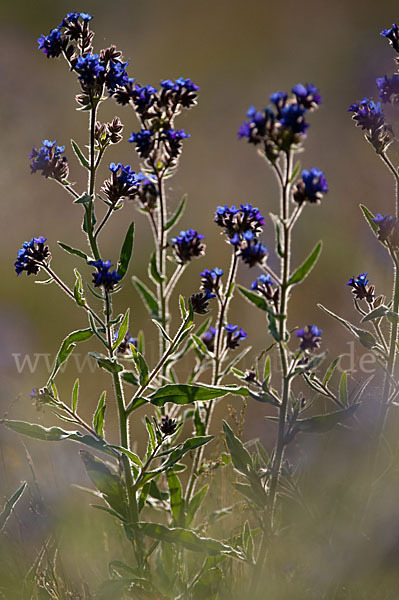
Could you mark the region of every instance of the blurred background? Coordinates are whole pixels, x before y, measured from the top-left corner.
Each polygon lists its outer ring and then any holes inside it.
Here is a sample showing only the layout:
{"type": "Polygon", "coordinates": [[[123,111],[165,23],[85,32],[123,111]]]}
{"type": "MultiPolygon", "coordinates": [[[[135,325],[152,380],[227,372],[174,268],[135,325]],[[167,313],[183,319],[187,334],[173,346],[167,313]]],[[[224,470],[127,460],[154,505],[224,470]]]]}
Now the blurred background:
{"type": "MultiPolygon", "coordinates": [[[[394,0],[357,2],[338,0],[322,3],[314,1],[277,3],[255,0],[238,1],[127,0],[71,2],[2,0],[0,10],[1,147],[0,178],[2,205],[0,327],[0,416],[37,420],[47,425],[54,421],[49,413],[37,414],[28,395],[33,387],[41,387],[47,379],[46,356],[53,359],[65,334],[86,324],[86,317],[54,286],[38,286],[32,277],[16,277],[12,266],[22,242],[40,234],[48,238],[53,256],[52,267],[71,285],[74,261],[56,245],[57,239],[83,249],[85,242],[80,230],[81,212],[60,187],[42,177],[30,175],[28,154],[46,138],[65,144],[71,172],[70,179],[82,188],[85,179],[69,145],[72,137],[83,147],[87,136],[87,114],[76,111],[77,82],[64,61],[48,60],[37,48],[36,38],[56,26],[67,12],[77,10],[92,13],[96,51],[115,43],[130,62],[128,71],[139,83],[157,85],[162,78],[189,77],[201,87],[198,106],[181,114],[176,126],[190,132],[177,175],[168,182],[169,206],[175,207],[184,193],[188,193],[188,207],[179,228],[193,227],[206,235],[207,256],[193,262],[178,288],[186,296],[198,290],[200,270],[217,266],[227,269],[230,252],[212,218],[216,205],[254,203],[266,217],[263,241],[273,248],[273,230],[267,213],[277,211],[277,188],[273,174],[251,145],[237,139],[237,131],[249,106],[263,107],[274,90],[289,91],[295,83],[315,83],[324,98],[320,109],[309,117],[310,126],[301,167],[317,166],[326,173],[330,190],[320,206],[307,206],[296,230],[293,260],[298,265],[321,238],[325,247],[316,269],[291,300],[291,326],[315,323],[323,329],[323,348],[332,358],[341,353],[353,353],[343,365],[353,371],[349,382],[353,391],[364,376],[359,368],[359,349],[350,345],[350,335],[316,307],[318,301],[351,320],[357,319],[346,283],[351,276],[366,271],[379,294],[390,294],[391,276],[389,259],[361,217],[358,203],[364,203],[374,212],[389,212],[393,202],[393,180],[351,120],[347,107],[365,96],[376,97],[375,77],[394,72],[393,51],[379,33],[398,19],[394,0]],[[38,364],[20,368],[25,354],[38,364]]],[[[0,505],[22,480],[32,480],[32,468],[43,496],[53,515],[66,514],[86,499],[71,484],[89,485],[74,444],[48,445],[23,439],[0,428],[0,505]]],[[[128,222],[137,219],[133,271],[144,278],[152,240],[146,219],[128,201],[106,229],[102,239],[103,255],[116,262],[128,222]]],[[[127,139],[139,126],[131,109],[107,100],[98,116],[105,121],[119,114],[125,126],[123,142],[109,151],[99,179],[108,175],[106,166],[112,159],[139,169],[139,159],[127,139]]],[[[230,321],[248,331],[248,342],[255,348],[243,366],[249,367],[255,354],[270,343],[262,317],[237,296],[232,304],[230,321]]],[[[116,299],[116,311],[131,307],[131,334],[144,329],[150,358],[157,334],[133,288],[128,281],[116,299]]],[[[23,571],[51,525],[39,519],[28,502],[18,510],[17,538],[29,539],[23,571]]],[[[90,546],[92,575],[101,573],[107,522],[101,515],[83,514],[66,521],[82,531],[88,527],[99,544],[97,560],[90,546]],[[101,531],[91,531],[101,521],[101,531]]],[[[258,437],[271,448],[276,430],[264,421],[265,408],[250,402],[245,414],[244,439],[258,437]]],[[[103,389],[110,389],[106,374],[90,377],[86,369],[81,386],[81,412],[88,419],[103,389]]],[[[338,444],[334,484],[342,479],[347,455],[358,451],[357,440],[346,435],[338,444]]],[[[301,458],[319,473],[325,470],[319,441],[303,439],[301,458]]],[[[68,399],[77,371],[72,359],[58,383],[61,396],[68,399]]],[[[238,413],[241,403],[237,398],[220,404],[213,428],[216,434],[230,402],[238,413]]],[[[240,265],[239,283],[249,286],[259,273],[240,265]]],[[[72,527],[63,533],[70,561],[74,561],[72,527]]],[[[110,439],[116,434],[115,417],[109,408],[107,426],[110,439]]],[[[131,432],[141,449],[140,423],[131,432]]],[[[389,114],[395,130],[398,108],[389,114]]]]}

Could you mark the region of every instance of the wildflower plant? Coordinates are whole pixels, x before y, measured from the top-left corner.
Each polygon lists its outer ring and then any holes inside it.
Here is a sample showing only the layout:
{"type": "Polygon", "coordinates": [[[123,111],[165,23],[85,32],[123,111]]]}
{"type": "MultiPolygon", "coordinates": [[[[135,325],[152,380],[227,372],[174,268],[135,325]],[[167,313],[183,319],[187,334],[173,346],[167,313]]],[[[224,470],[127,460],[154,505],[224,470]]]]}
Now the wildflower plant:
{"type": "MultiPolygon", "coordinates": [[[[301,215],[323,203],[328,190],[326,175],[317,167],[302,169],[295,159],[304,148],[312,112],[322,103],[319,91],[313,84],[295,84],[290,95],[281,91],[271,94],[269,105],[260,110],[251,106],[237,136],[255,147],[275,174],[280,192],[278,208],[266,218],[271,206],[248,204],[216,206],[212,224],[219,230],[231,263],[226,273],[210,259],[188,299],[174,296],[185,270],[206,254],[205,235],[195,228],[175,231],[187,201],[185,196],[171,215],[165,182],[176,174],[185,143],[191,143],[189,134],[178,126],[179,115],[195,107],[200,88],[188,78],[165,79],[157,86],[139,84],[127,71],[129,65],[115,45],[95,52],[90,14],[71,12],[55,28],[38,39],[39,50],[49,59],[64,59],[80,90],[75,99],[83,119],[89,117],[88,147],[71,139],[74,157],[87,175],[87,189],[79,189],[70,173],[76,169],[76,161],[68,161],[66,147],[48,139],[30,153],[31,171],[59,184],[73,200],[75,214],[81,214],[82,248],[75,248],[61,241],[57,244],[78,264],[72,289],[59,275],[50,250],[53,240],[39,236],[23,243],[14,264],[17,275],[47,276],[42,282],[53,282],[88,316],[87,328],[70,332],[63,340],[47,382],[30,394],[37,406],[50,408],[70,428],[3,419],[4,425],[15,432],[45,441],[71,440],[82,444],[81,459],[103,503],[100,507],[120,524],[132,553],[131,563],[112,567],[110,579],[103,584],[98,597],[174,598],[239,598],[248,591],[257,598],[267,553],[280,527],[279,492],[284,482],[296,485],[285,451],[299,433],[321,433],[351,418],[359,405],[356,398],[349,405],[343,379],[338,393],[329,386],[337,358],[321,378],[317,372],[324,358],[322,332],[309,315],[300,328],[289,321],[289,304],[297,286],[305,280],[318,260],[323,243],[318,242],[306,258],[292,254],[292,236],[301,215]],[[133,274],[132,280],[153,322],[153,335],[158,338],[159,354],[153,364],[148,363],[143,332],[137,331],[129,309],[116,309],[118,291],[127,283],[134,261],[134,220],[125,230],[118,258],[102,255],[102,232],[118,209],[129,213],[132,204],[147,222],[153,238],[146,283],[133,274]],[[225,420],[222,424],[229,455],[223,452],[211,467],[204,459],[204,449],[214,437],[209,432],[217,400],[230,394],[259,402],[275,413],[266,417],[277,423],[277,434],[270,456],[259,442],[252,455],[225,420]],[[79,379],[74,383],[69,403],[60,394],[55,383],[76,345],[86,341],[94,345],[89,354],[110,377],[113,399],[106,390],[101,394],[90,424],[79,414],[79,379]],[[221,540],[208,523],[197,522],[209,486],[200,480],[205,471],[231,464],[241,479],[233,484],[244,498],[243,519],[221,540]],[[244,322],[232,323],[228,313],[236,287],[254,310],[263,313],[269,342],[245,372],[237,368],[250,351],[244,322]],[[106,161],[107,149],[122,142],[125,126],[118,115],[109,122],[100,122],[100,111],[104,102],[115,103],[135,120],[127,141],[132,151],[132,165],[106,161]],[[302,394],[303,383],[313,396],[327,398],[337,409],[325,414],[304,414],[314,403],[302,394]],[[128,430],[132,421],[145,425],[148,441],[145,455],[139,455],[128,430]],[[118,441],[107,439],[106,418],[113,407],[119,418],[118,441]],[[254,273],[251,289],[237,284],[239,266],[254,273]],[[263,227],[274,227],[276,244],[270,252],[262,240],[263,227]],[[190,375],[181,375],[177,365],[184,356],[192,359],[190,375]],[[271,354],[278,356],[280,373],[271,373],[271,354]],[[239,386],[230,382],[233,374],[240,380],[239,386]],[[192,559],[193,552],[199,553],[200,561],[192,559]],[[277,272],[269,265],[278,263],[277,272]]],[[[392,303],[383,304],[364,273],[349,280],[357,308],[374,327],[375,335],[340,319],[362,343],[376,352],[386,371],[383,406],[385,411],[397,394],[392,382],[397,337],[399,220],[397,199],[395,215],[374,215],[362,208],[369,224],[390,255],[395,268],[395,291],[392,303]],[[391,320],[390,341],[385,339],[380,327],[381,318],[391,320]]],[[[385,122],[380,104],[366,99],[350,108],[367,138],[399,182],[399,174],[385,154],[392,140],[392,129],[385,122]]],[[[395,101],[397,81],[385,79],[379,85],[382,102],[395,101]]],[[[395,48],[398,32],[394,28],[385,35],[395,48]]]]}

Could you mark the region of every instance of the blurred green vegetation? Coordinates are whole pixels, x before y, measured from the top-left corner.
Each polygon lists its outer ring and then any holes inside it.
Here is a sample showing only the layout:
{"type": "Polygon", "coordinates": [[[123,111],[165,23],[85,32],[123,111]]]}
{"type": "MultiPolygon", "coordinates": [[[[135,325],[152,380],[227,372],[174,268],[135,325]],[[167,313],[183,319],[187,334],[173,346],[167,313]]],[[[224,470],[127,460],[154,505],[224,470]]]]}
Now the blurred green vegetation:
{"type": "MultiPolygon", "coordinates": [[[[272,90],[289,90],[297,81],[316,83],[324,98],[321,109],[312,116],[303,167],[317,166],[326,172],[330,191],[320,207],[309,207],[296,236],[294,260],[299,263],[319,238],[325,243],[319,265],[291,301],[291,325],[315,322],[324,330],[323,343],[330,356],[349,351],[347,333],[315,308],[318,301],[351,318],[353,309],[346,283],[351,275],[367,270],[379,293],[388,294],[391,277],[385,255],[363,221],[357,206],[362,201],[376,212],[388,211],[393,199],[393,182],[345,111],[351,102],[376,94],[375,77],[393,71],[392,52],[378,34],[398,17],[396,2],[306,2],[214,1],[100,1],[88,0],[78,8],[65,1],[3,2],[0,9],[1,145],[0,181],[2,204],[0,328],[1,415],[52,422],[49,414],[35,414],[28,393],[47,378],[42,360],[36,373],[18,373],[13,354],[49,353],[53,358],[62,338],[73,329],[86,325],[86,317],[53,286],[36,286],[32,278],[16,277],[12,267],[20,243],[36,234],[49,237],[55,269],[71,284],[73,261],[56,244],[56,239],[81,246],[80,211],[55,183],[30,175],[27,154],[46,137],[66,145],[73,180],[84,183],[77,163],[68,147],[71,136],[84,146],[87,129],[86,115],[75,110],[76,81],[62,62],[47,59],[36,50],[36,38],[57,24],[66,12],[77,8],[95,14],[96,49],[115,43],[130,61],[129,73],[140,82],[156,85],[161,78],[185,75],[201,86],[199,105],[178,122],[193,136],[187,141],[178,174],[169,183],[170,204],[174,207],[185,192],[190,200],[181,227],[195,227],[206,235],[207,256],[192,264],[178,291],[187,295],[197,290],[199,273],[205,267],[226,266],[229,252],[212,222],[215,205],[253,202],[266,216],[277,207],[277,189],[272,174],[250,146],[237,141],[236,132],[249,105],[265,105],[272,90]]],[[[334,579],[347,579],[356,591],[335,598],[396,598],[399,532],[396,416],[391,425],[385,458],[389,467],[377,492],[367,540],[351,539],[350,521],[357,515],[361,490],[368,478],[364,463],[377,386],[367,394],[362,432],[334,432],[325,439],[300,437],[295,446],[295,457],[306,480],[305,494],[312,510],[285,507],[296,526],[293,545],[287,535],[275,555],[281,561],[282,581],[267,582],[270,598],[320,598],[320,590],[333,590],[334,579]],[[290,584],[298,557],[306,557],[308,578],[301,589],[290,584]],[[317,531],[310,515],[316,506],[322,514],[322,531],[317,531]]],[[[2,428],[0,450],[0,504],[24,480],[29,480],[29,493],[16,510],[15,518],[0,543],[0,589],[15,586],[15,597],[10,590],[3,598],[19,598],[20,583],[46,540],[55,537],[61,549],[61,565],[72,586],[80,586],[83,579],[92,588],[105,576],[108,562],[125,555],[121,533],[108,517],[90,510],[84,492],[71,488],[71,484],[89,485],[74,444],[49,446],[21,439],[2,428]],[[24,443],[31,456],[39,487],[36,489],[24,443]]],[[[133,270],[144,275],[150,250],[148,223],[128,202],[104,235],[104,251],[115,262],[128,220],[137,219],[133,270]]],[[[119,114],[125,124],[124,141],[109,153],[108,159],[138,166],[138,158],[126,139],[138,126],[132,111],[107,101],[100,115],[102,121],[119,114]]],[[[257,315],[238,296],[232,304],[231,319],[248,331],[250,344],[258,351],[269,341],[257,315]]],[[[118,298],[119,307],[131,306],[133,329],[144,328],[149,349],[157,334],[132,287],[127,283],[118,298]]],[[[263,421],[264,406],[250,403],[245,414],[244,439],[259,436],[270,448],[276,429],[263,421]]],[[[108,379],[99,375],[82,379],[83,415],[89,417],[108,379]]],[[[225,475],[221,496],[215,491],[214,504],[231,503],[231,475],[225,475]]],[[[70,363],[60,386],[61,395],[69,397],[76,373],[70,363]]],[[[226,415],[229,401],[222,401],[215,414],[214,433],[220,431],[220,417],[226,415]]],[[[256,275],[241,266],[239,280],[247,286],[256,275]]],[[[116,432],[116,416],[109,411],[107,423],[110,439],[116,432]]],[[[131,433],[142,447],[140,416],[131,433]]],[[[273,230],[267,221],[264,238],[270,248],[273,244],[273,230]]],[[[351,376],[352,389],[363,379],[359,371],[351,376]]],[[[399,122],[396,106],[390,115],[394,126],[399,122]]],[[[234,519],[228,519],[226,529],[234,528],[234,519]]],[[[236,412],[241,410],[238,399],[233,401],[236,412]]]]}

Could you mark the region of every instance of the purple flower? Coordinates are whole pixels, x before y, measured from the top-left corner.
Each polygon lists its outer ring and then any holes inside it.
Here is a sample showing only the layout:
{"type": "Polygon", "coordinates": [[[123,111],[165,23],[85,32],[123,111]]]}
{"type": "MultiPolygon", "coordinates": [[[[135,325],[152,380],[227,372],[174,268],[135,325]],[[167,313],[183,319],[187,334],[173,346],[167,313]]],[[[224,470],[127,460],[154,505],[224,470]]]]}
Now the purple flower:
{"type": "Polygon", "coordinates": [[[33,238],[28,242],[24,242],[22,247],[18,252],[17,259],[14,265],[15,270],[18,276],[24,271],[26,271],[28,275],[32,274],[36,275],[45,261],[49,263],[51,256],[48,246],[44,246],[47,238],[40,236],[37,238],[33,238]]]}
{"type": "Polygon", "coordinates": [[[41,148],[39,150],[34,146],[31,153],[29,156],[32,160],[30,165],[32,174],[41,171],[41,174],[47,178],[49,177],[61,182],[65,181],[67,179],[69,171],[67,158],[62,155],[66,147],[56,145],[56,141],[43,140],[41,148]]]}
{"type": "Polygon", "coordinates": [[[353,104],[349,107],[348,111],[354,113],[353,118],[357,125],[367,132],[366,136],[377,152],[380,153],[387,148],[391,141],[391,129],[385,124],[384,115],[382,111],[380,102],[375,103],[374,101],[367,98],[364,98],[361,102],[353,104]]]}
{"type": "Polygon", "coordinates": [[[100,75],[104,74],[105,70],[104,66],[101,62],[98,54],[91,54],[89,53],[84,56],[80,56],[76,62],[74,69],[78,73],[79,79],[83,84],[90,87],[98,83],[98,79],[100,75]]]}
{"type": "Polygon", "coordinates": [[[301,338],[300,349],[305,352],[309,350],[312,351],[319,348],[320,346],[322,330],[315,325],[309,325],[300,330],[296,331],[296,337],[301,338]]]}
{"type": "Polygon", "coordinates": [[[41,35],[37,40],[38,44],[38,49],[42,51],[48,58],[52,58],[59,57],[62,51],[63,45],[62,31],[60,27],[51,30],[48,36],[41,35]]]}
{"type": "Polygon", "coordinates": [[[382,36],[388,39],[391,45],[394,49],[395,51],[399,53],[399,35],[398,28],[397,24],[393,24],[391,28],[382,30],[381,35],[382,36]]]}
{"type": "Polygon", "coordinates": [[[224,207],[218,206],[215,213],[214,220],[217,225],[223,228],[230,241],[233,239],[240,239],[243,234],[250,231],[253,235],[258,235],[262,230],[264,223],[264,218],[258,209],[250,204],[241,204],[238,209],[234,205],[229,208],[226,204],[224,207]]]}
{"type": "Polygon", "coordinates": [[[321,101],[321,96],[317,88],[312,84],[305,84],[307,85],[298,84],[292,88],[292,92],[295,94],[298,104],[302,105],[306,109],[310,110],[315,108],[320,105],[321,101]]]}
{"type": "Polygon", "coordinates": [[[195,257],[199,257],[205,253],[205,246],[202,242],[204,235],[200,234],[195,230],[190,229],[186,231],[181,231],[179,236],[174,237],[170,241],[173,246],[176,258],[180,264],[185,264],[195,257]]]}
{"type": "Polygon", "coordinates": [[[197,94],[199,87],[190,80],[192,79],[180,77],[174,80],[168,79],[161,81],[161,91],[160,100],[162,105],[166,104],[171,106],[174,112],[178,104],[185,108],[189,108],[196,103],[197,94]]]}
{"type": "Polygon", "coordinates": [[[141,172],[137,173],[134,172],[129,165],[111,163],[109,167],[112,174],[110,179],[107,179],[102,186],[101,190],[112,204],[116,204],[120,198],[126,198],[133,199],[138,195],[139,187],[144,181],[147,182],[148,180],[141,172]]]}
{"type": "Polygon", "coordinates": [[[95,261],[89,261],[89,264],[95,266],[97,270],[97,272],[92,273],[93,277],[93,281],[94,287],[98,287],[103,286],[106,291],[111,291],[118,282],[122,277],[118,274],[116,270],[110,271],[112,265],[109,260],[105,261],[105,262],[99,259],[95,261]]]}
{"type": "Polygon", "coordinates": [[[383,104],[390,102],[394,103],[398,102],[399,90],[399,74],[395,74],[390,78],[385,76],[376,80],[379,91],[379,97],[383,104]]]}
{"type": "Polygon", "coordinates": [[[268,301],[273,303],[278,312],[279,291],[279,287],[275,287],[275,282],[269,274],[262,274],[251,284],[251,289],[260,293],[268,301]]]}
{"type": "Polygon", "coordinates": [[[208,290],[211,292],[218,291],[220,284],[220,280],[223,274],[223,270],[218,268],[211,269],[213,270],[206,269],[202,272],[200,274],[202,278],[201,282],[201,286],[203,290],[208,290]]]}
{"type": "Polygon", "coordinates": [[[302,106],[298,104],[288,104],[282,108],[281,113],[280,124],[285,128],[291,130],[293,134],[304,134],[309,126],[305,121],[304,116],[307,110],[302,106]]]}
{"type": "Polygon", "coordinates": [[[268,251],[266,247],[261,242],[254,240],[248,241],[246,245],[242,244],[240,247],[240,252],[239,254],[244,263],[248,264],[250,268],[256,265],[262,265],[265,261],[268,255],[268,251]]]}
{"type": "Polygon", "coordinates": [[[378,239],[383,243],[387,242],[394,246],[398,246],[399,236],[399,220],[395,217],[388,215],[382,215],[378,213],[375,218],[371,219],[378,225],[378,239]]]}
{"type": "Polygon", "coordinates": [[[369,279],[367,279],[367,273],[362,273],[356,278],[353,276],[346,285],[352,287],[352,291],[355,297],[360,300],[364,299],[370,304],[372,304],[374,297],[374,286],[367,287],[368,282],[369,284],[369,279]]]}
{"type": "Polygon", "coordinates": [[[239,342],[247,337],[248,334],[236,325],[229,324],[225,326],[226,334],[226,344],[227,348],[231,349],[235,349],[239,346],[239,342]]]}
{"type": "Polygon", "coordinates": [[[128,141],[136,144],[136,149],[139,155],[144,158],[148,157],[153,148],[154,142],[153,136],[154,137],[153,131],[144,129],[143,128],[140,132],[136,133],[132,133],[128,141]]]}
{"type": "Polygon", "coordinates": [[[126,69],[128,62],[122,62],[110,60],[108,68],[105,78],[105,84],[108,91],[111,95],[115,92],[118,87],[122,87],[128,83],[129,79],[127,74],[126,69]]]}
{"type": "Polygon", "coordinates": [[[303,170],[301,179],[297,183],[294,190],[293,197],[297,203],[301,204],[305,201],[309,201],[311,203],[319,203],[324,193],[328,193],[328,188],[327,181],[322,171],[314,167],[309,170],[303,170]]]}
{"type": "Polygon", "coordinates": [[[217,330],[213,327],[211,326],[202,334],[201,334],[200,338],[204,344],[205,344],[209,351],[213,352],[214,350],[214,343],[217,330]]]}

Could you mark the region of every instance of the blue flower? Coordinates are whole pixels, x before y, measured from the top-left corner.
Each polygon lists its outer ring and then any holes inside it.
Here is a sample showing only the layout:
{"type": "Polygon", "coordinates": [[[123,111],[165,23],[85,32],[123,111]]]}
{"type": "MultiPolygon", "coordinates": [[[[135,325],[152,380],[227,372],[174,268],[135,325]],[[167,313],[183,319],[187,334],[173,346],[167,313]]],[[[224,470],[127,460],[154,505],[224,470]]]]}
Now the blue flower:
{"type": "Polygon", "coordinates": [[[239,346],[239,342],[247,337],[248,334],[236,325],[229,324],[225,326],[226,334],[226,347],[230,349],[235,349],[239,346]]]}
{"type": "Polygon", "coordinates": [[[381,33],[381,36],[387,38],[394,49],[395,51],[399,53],[399,33],[397,24],[393,24],[391,28],[389,29],[383,29],[381,33]]]}
{"type": "Polygon", "coordinates": [[[383,104],[390,102],[396,102],[399,94],[399,74],[395,74],[390,78],[385,76],[376,80],[379,91],[379,97],[383,104]]]}
{"type": "Polygon", "coordinates": [[[256,145],[260,143],[264,140],[268,133],[271,134],[276,120],[276,116],[271,108],[267,107],[262,111],[257,111],[254,107],[250,107],[247,112],[248,121],[245,121],[240,127],[238,131],[238,138],[247,138],[248,142],[256,145]]]}
{"type": "MultiPolygon", "coordinates": [[[[131,350],[130,346],[131,344],[137,347],[137,339],[132,337],[127,331],[122,341],[117,348],[117,352],[120,354],[128,354],[131,350]]],[[[119,327],[115,330],[114,337],[114,343],[117,340],[119,332],[119,327]]]]}
{"type": "Polygon", "coordinates": [[[206,269],[202,272],[200,274],[202,278],[201,284],[202,290],[207,290],[211,292],[218,291],[220,284],[220,280],[223,274],[223,270],[218,268],[211,269],[213,270],[206,269]]]}
{"type": "Polygon", "coordinates": [[[321,340],[322,330],[315,325],[309,325],[297,331],[296,332],[296,337],[301,338],[300,349],[305,352],[309,350],[312,351],[319,348],[321,340]]]}
{"type": "Polygon", "coordinates": [[[180,264],[185,264],[195,257],[199,257],[205,253],[205,245],[200,241],[204,239],[204,235],[200,234],[195,230],[190,229],[186,231],[181,231],[179,236],[174,237],[170,241],[173,246],[176,258],[180,264]]]}
{"type": "Polygon", "coordinates": [[[137,133],[132,133],[128,141],[136,144],[136,149],[138,153],[142,158],[146,158],[150,153],[153,147],[154,141],[153,137],[154,135],[153,131],[144,129],[137,133]]]}
{"type": "Polygon", "coordinates": [[[312,84],[298,84],[292,88],[292,92],[295,94],[298,104],[302,105],[306,109],[310,110],[317,107],[321,102],[321,96],[317,88],[312,84]]]}
{"type": "Polygon", "coordinates": [[[398,244],[399,236],[399,220],[396,218],[389,215],[382,215],[379,213],[371,220],[378,225],[378,239],[383,243],[387,242],[395,246],[399,245],[398,244]]]}
{"type": "Polygon", "coordinates": [[[204,314],[208,313],[209,300],[214,298],[217,296],[207,289],[203,292],[195,293],[197,294],[192,294],[190,298],[193,311],[198,314],[204,314]]]}
{"type": "Polygon", "coordinates": [[[149,181],[141,172],[137,173],[133,171],[129,165],[124,166],[122,163],[110,163],[109,168],[112,174],[111,178],[106,180],[102,186],[101,190],[111,203],[115,204],[122,198],[134,199],[137,195],[141,184],[149,181]]]}
{"type": "Polygon", "coordinates": [[[217,330],[213,327],[211,326],[202,334],[201,334],[200,338],[204,344],[205,344],[209,351],[213,352],[214,350],[214,343],[217,330]]]}
{"type": "Polygon", "coordinates": [[[49,177],[61,182],[65,181],[67,179],[69,171],[67,158],[62,155],[66,147],[56,145],[56,141],[43,140],[42,145],[40,149],[33,147],[32,151],[28,158],[32,159],[30,165],[32,174],[41,171],[41,174],[47,178],[49,177]]]}
{"type": "Polygon", "coordinates": [[[93,277],[93,281],[94,287],[98,287],[103,286],[106,291],[111,291],[121,278],[118,274],[116,270],[110,271],[112,265],[109,260],[105,261],[105,262],[99,259],[95,261],[89,261],[88,265],[89,264],[95,266],[97,270],[97,272],[92,273],[93,277]]]}
{"type": "Polygon", "coordinates": [[[324,193],[328,193],[328,188],[327,181],[322,171],[314,167],[309,170],[302,170],[302,177],[296,184],[293,195],[294,200],[299,204],[301,204],[305,201],[312,203],[319,203],[324,193]]]}
{"type": "Polygon", "coordinates": [[[24,271],[26,271],[28,275],[32,274],[36,275],[45,261],[47,262],[51,259],[51,255],[48,246],[44,246],[47,238],[40,236],[37,238],[33,238],[28,242],[24,242],[22,247],[18,252],[17,259],[13,265],[18,276],[24,271]]]}
{"type": "Polygon", "coordinates": [[[346,285],[352,287],[352,291],[355,297],[360,300],[365,299],[369,304],[373,304],[374,294],[374,286],[367,287],[369,280],[367,277],[368,273],[362,273],[356,278],[353,276],[346,285]]]}
{"type": "Polygon", "coordinates": [[[269,274],[262,274],[251,284],[251,289],[258,292],[268,301],[273,303],[277,313],[278,311],[279,294],[280,292],[279,287],[275,287],[275,282],[269,274]]]}
{"type": "Polygon", "coordinates": [[[161,90],[160,101],[162,105],[167,104],[171,106],[174,113],[178,104],[185,108],[189,108],[196,103],[197,94],[199,87],[191,81],[191,79],[181,77],[174,80],[168,79],[161,81],[161,90]]]}
{"type": "Polygon", "coordinates": [[[282,110],[281,109],[285,104],[287,100],[288,96],[285,92],[280,91],[278,92],[272,93],[270,96],[270,102],[275,105],[278,111],[282,110]]]}
{"type": "Polygon", "coordinates": [[[173,159],[177,158],[180,153],[182,146],[182,140],[190,137],[192,137],[183,130],[185,129],[178,130],[172,129],[168,129],[162,134],[161,139],[167,142],[169,147],[168,150],[169,159],[173,159]]]}
{"type": "Polygon", "coordinates": [[[46,36],[42,35],[37,39],[38,45],[38,49],[42,51],[48,58],[52,58],[59,57],[62,52],[63,46],[63,42],[62,31],[60,27],[52,29],[49,35],[46,36]]]}
{"type": "Polygon", "coordinates": [[[148,110],[153,104],[156,97],[157,89],[149,85],[141,86],[137,83],[133,89],[132,87],[132,96],[134,104],[136,111],[140,114],[145,114],[148,110]]]}
{"type": "Polygon", "coordinates": [[[244,233],[251,233],[256,236],[261,232],[264,224],[264,218],[258,208],[254,207],[250,204],[241,204],[239,208],[235,206],[228,207],[227,205],[217,207],[214,217],[214,222],[219,226],[223,228],[231,243],[235,243],[234,239],[238,244],[244,233]]]}
{"type": "Polygon", "coordinates": [[[291,130],[293,134],[304,134],[309,126],[305,121],[304,116],[307,110],[302,106],[298,104],[288,104],[282,108],[281,111],[280,123],[283,127],[291,130]]]}
{"type": "Polygon", "coordinates": [[[244,263],[248,264],[250,268],[258,264],[258,265],[262,265],[265,261],[268,255],[268,251],[266,247],[260,242],[255,240],[248,241],[246,245],[242,244],[240,247],[240,251],[239,254],[244,263]]]}
{"type": "Polygon", "coordinates": [[[69,24],[76,24],[80,17],[81,18],[83,22],[87,23],[88,22],[93,18],[90,14],[87,13],[71,12],[66,15],[61,24],[61,26],[66,26],[69,24]]]}
{"type": "Polygon", "coordinates": [[[129,81],[126,69],[128,62],[122,62],[110,60],[109,64],[105,79],[106,88],[111,95],[114,93],[117,88],[126,85],[129,81]]]}
{"type": "Polygon", "coordinates": [[[90,87],[98,83],[99,76],[105,74],[105,68],[103,64],[101,64],[100,58],[98,54],[89,54],[91,53],[81,56],[78,58],[74,67],[79,76],[79,80],[85,85],[90,87]]]}
{"type": "Polygon", "coordinates": [[[367,132],[367,138],[378,153],[380,153],[385,150],[391,141],[391,129],[385,124],[384,115],[382,111],[380,102],[375,103],[374,101],[367,98],[364,98],[361,102],[352,104],[347,111],[354,112],[353,119],[357,125],[367,132]]]}

